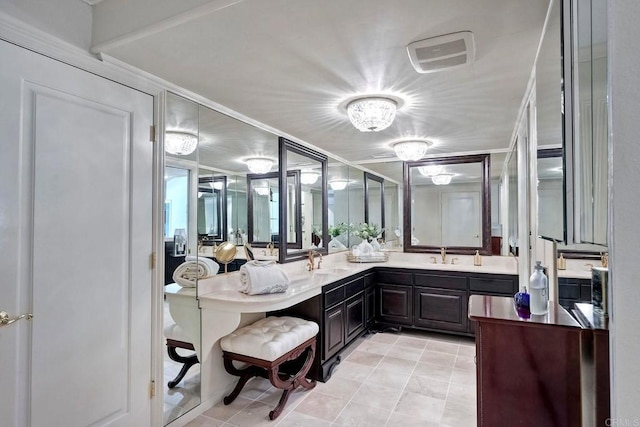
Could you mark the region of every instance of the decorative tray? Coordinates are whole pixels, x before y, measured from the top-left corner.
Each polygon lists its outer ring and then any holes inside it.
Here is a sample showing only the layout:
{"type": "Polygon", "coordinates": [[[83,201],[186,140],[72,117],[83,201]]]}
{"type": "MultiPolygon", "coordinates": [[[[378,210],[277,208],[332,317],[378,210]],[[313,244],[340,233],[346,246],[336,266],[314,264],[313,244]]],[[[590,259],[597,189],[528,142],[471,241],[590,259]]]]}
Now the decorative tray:
{"type": "Polygon", "coordinates": [[[364,263],[383,262],[387,262],[389,258],[389,252],[380,253],[374,254],[376,255],[358,256],[354,255],[351,251],[347,255],[347,261],[353,263],[364,263]]]}

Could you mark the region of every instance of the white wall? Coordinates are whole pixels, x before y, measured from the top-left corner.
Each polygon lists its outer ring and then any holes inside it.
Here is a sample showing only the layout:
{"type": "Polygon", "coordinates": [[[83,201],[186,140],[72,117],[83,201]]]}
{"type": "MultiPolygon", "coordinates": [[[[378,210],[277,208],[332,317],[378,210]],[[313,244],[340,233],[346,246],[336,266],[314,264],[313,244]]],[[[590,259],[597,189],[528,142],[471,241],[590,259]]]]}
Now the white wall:
{"type": "Polygon", "coordinates": [[[0,0],[0,10],[24,22],[76,46],[88,51],[91,44],[92,7],[80,0],[0,0]]]}
{"type": "Polygon", "coordinates": [[[637,75],[640,68],[640,51],[637,44],[640,39],[640,3],[636,0],[617,0],[609,2],[609,23],[608,28],[609,44],[611,127],[611,184],[609,239],[611,269],[610,284],[612,310],[610,328],[611,333],[612,367],[611,389],[613,397],[612,418],[629,421],[631,423],[614,425],[640,425],[640,365],[638,361],[640,354],[640,284],[640,265],[638,261],[640,236],[640,193],[637,188],[640,177],[640,146],[638,139],[640,128],[637,112],[640,101],[640,80],[637,75]]]}

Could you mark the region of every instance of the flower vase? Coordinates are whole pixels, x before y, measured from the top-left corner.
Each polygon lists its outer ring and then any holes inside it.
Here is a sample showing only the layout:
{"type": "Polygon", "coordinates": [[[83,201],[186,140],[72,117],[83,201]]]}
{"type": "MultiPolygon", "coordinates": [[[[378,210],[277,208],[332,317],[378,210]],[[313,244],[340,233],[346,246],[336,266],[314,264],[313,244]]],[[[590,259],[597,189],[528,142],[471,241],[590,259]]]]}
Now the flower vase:
{"type": "Polygon", "coordinates": [[[381,247],[377,239],[378,238],[372,238],[370,241],[370,243],[372,247],[374,252],[378,252],[381,251],[381,247]]]}
{"type": "Polygon", "coordinates": [[[338,237],[333,237],[330,241],[328,245],[328,249],[337,251],[346,249],[346,247],[343,243],[338,240],[338,237]]]}

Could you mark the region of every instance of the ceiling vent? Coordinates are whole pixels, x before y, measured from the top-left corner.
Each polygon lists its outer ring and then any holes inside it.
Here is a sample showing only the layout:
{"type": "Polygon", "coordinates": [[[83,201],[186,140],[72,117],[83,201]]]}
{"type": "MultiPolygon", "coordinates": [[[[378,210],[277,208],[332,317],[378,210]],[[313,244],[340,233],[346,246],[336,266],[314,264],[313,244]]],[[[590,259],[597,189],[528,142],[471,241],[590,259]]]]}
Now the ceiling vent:
{"type": "Polygon", "coordinates": [[[475,54],[475,46],[473,33],[468,31],[454,33],[430,38],[410,43],[407,47],[410,60],[413,66],[418,73],[429,73],[441,71],[465,65],[473,62],[475,54]]]}

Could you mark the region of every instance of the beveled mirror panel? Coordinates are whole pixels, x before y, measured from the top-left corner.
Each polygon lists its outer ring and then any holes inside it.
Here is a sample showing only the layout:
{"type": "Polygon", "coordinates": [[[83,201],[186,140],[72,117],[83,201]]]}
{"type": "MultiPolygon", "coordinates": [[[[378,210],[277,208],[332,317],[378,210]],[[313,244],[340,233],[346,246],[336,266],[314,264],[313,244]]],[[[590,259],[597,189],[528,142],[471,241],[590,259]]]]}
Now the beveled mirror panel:
{"type": "Polygon", "coordinates": [[[202,244],[214,242],[221,242],[226,239],[228,222],[227,219],[227,177],[217,172],[201,169],[200,168],[198,182],[197,223],[198,237],[202,244]]]}
{"type": "Polygon", "coordinates": [[[564,197],[564,181],[562,149],[549,149],[547,150],[538,150],[537,155],[537,172],[538,180],[537,184],[538,212],[537,216],[538,232],[539,236],[548,239],[556,241],[564,241],[565,237],[564,218],[565,218],[564,197]]]}
{"type": "Polygon", "coordinates": [[[327,227],[327,157],[294,142],[280,138],[280,164],[287,166],[280,169],[280,228],[287,231],[280,235],[280,245],[286,244],[287,251],[280,251],[280,261],[290,261],[300,259],[306,256],[308,251],[313,249],[323,253],[327,253],[328,232],[327,227]]]}
{"type": "Polygon", "coordinates": [[[328,253],[343,251],[348,249],[349,241],[349,232],[348,228],[349,222],[349,166],[333,158],[329,158],[328,161],[328,232],[329,236],[328,249],[328,253]]]}
{"type": "Polygon", "coordinates": [[[519,255],[519,238],[518,215],[518,158],[517,141],[513,149],[510,153],[507,163],[506,180],[507,206],[508,218],[507,237],[506,254],[519,255]]]}
{"type": "Polygon", "coordinates": [[[248,241],[252,246],[259,247],[265,247],[270,244],[279,245],[279,213],[280,205],[278,172],[266,174],[248,174],[246,178],[247,185],[248,211],[248,241]]]}
{"type": "MultiPolygon", "coordinates": [[[[370,226],[378,226],[379,229],[384,230],[385,222],[384,189],[384,179],[365,171],[364,175],[365,181],[365,185],[364,189],[365,193],[365,213],[364,211],[365,222],[370,226]]],[[[383,232],[380,237],[384,238],[384,231],[383,232]]]]}
{"type": "Polygon", "coordinates": [[[384,237],[385,249],[393,249],[401,247],[401,222],[399,197],[400,197],[398,184],[385,180],[384,183],[384,208],[385,228],[384,237]]]}
{"type": "Polygon", "coordinates": [[[445,247],[449,253],[472,254],[477,250],[486,255],[491,254],[490,176],[490,155],[483,155],[450,157],[404,163],[404,171],[406,187],[404,192],[405,218],[404,249],[408,252],[433,252],[445,247]]]}
{"type": "MultiPolygon", "coordinates": [[[[365,206],[364,171],[358,168],[351,166],[349,169],[349,183],[348,187],[349,207],[349,225],[355,227],[356,227],[365,222],[365,206]]],[[[362,239],[349,232],[349,242],[348,247],[352,247],[362,242],[362,239]]]]}

